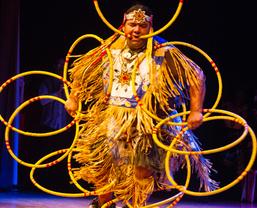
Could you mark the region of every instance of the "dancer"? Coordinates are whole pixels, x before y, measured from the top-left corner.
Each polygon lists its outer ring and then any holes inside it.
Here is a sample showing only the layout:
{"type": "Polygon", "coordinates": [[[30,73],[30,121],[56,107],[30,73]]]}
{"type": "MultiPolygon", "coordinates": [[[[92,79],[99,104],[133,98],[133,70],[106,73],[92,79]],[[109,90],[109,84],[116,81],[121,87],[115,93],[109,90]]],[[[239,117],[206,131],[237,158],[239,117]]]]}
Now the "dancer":
{"type": "MultiPolygon", "coordinates": [[[[81,117],[81,127],[74,157],[81,166],[75,172],[75,177],[93,184],[97,190],[111,183],[115,184],[110,187],[92,203],[90,207],[100,207],[114,197],[120,197],[124,202],[131,200],[134,207],[141,207],[145,205],[148,198],[155,189],[171,185],[166,179],[164,163],[166,152],[155,144],[152,138],[152,131],[158,121],[143,110],[138,102],[140,100],[148,111],[162,119],[168,116],[176,114],[182,103],[188,103],[190,107],[190,113],[187,119],[187,124],[190,129],[194,129],[200,126],[203,120],[202,110],[205,93],[205,76],[202,70],[192,60],[187,57],[173,45],[160,47],[165,40],[159,37],[144,39],[139,37],[153,31],[152,23],[153,15],[149,8],[143,5],[137,4],[128,9],[124,15],[124,20],[121,28],[127,37],[116,34],[107,39],[104,44],[90,51],[75,61],[70,71],[72,86],[71,92],[65,106],[66,110],[73,116],[77,113],[79,101],[85,104],[81,117]],[[112,73],[109,59],[106,53],[107,46],[110,50],[113,60],[113,80],[109,79],[112,73]],[[132,79],[133,70],[136,70],[135,80],[132,79]],[[133,89],[135,85],[136,97],[133,89]]],[[[190,156],[193,168],[198,173],[201,183],[200,188],[210,192],[218,187],[216,182],[210,179],[211,163],[200,155],[190,156]]],[[[180,141],[175,144],[175,148],[191,151],[200,151],[197,139],[189,129],[183,135],[180,141]]],[[[164,125],[160,132],[162,143],[169,144],[181,130],[181,126],[170,126],[164,125]]],[[[173,154],[169,164],[173,175],[185,164],[184,156],[173,154]]],[[[181,118],[176,116],[175,122],[181,122],[181,118]]],[[[115,203],[110,206],[115,208],[115,203]]]]}

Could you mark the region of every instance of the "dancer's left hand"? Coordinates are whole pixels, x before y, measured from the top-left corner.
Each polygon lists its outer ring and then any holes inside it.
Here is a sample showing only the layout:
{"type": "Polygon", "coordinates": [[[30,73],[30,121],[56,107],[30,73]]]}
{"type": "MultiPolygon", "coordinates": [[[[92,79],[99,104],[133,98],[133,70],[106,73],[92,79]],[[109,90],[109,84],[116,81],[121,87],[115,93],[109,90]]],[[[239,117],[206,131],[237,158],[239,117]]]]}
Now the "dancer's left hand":
{"type": "Polygon", "coordinates": [[[203,120],[203,116],[202,112],[196,111],[191,111],[189,115],[187,121],[189,130],[190,129],[195,129],[197,128],[202,124],[203,120]]]}

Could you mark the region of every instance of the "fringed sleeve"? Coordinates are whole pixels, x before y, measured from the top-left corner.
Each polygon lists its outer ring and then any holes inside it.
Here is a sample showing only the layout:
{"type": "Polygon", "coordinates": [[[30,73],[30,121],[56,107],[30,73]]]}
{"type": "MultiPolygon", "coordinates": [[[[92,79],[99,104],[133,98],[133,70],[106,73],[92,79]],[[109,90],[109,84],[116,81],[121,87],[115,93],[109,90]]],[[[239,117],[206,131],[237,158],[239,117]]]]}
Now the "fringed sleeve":
{"type": "Polygon", "coordinates": [[[203,80],[205,79],[202,71],[199,66],[195,64],[192,60],[185,56],[180,50],[173,46],[165,46],[167,47],[160,48],[155,51],[155,57],[162,59],[160,67],[157,71],[157,75],[151,75],[155,76],[156,82],[152,83],[157,96],[157,100],[164,103],[171,99],[172,100],[176,99],[176,106],[181,104],[181,102],[186,102],[189,98],[189,90],[190,86],[200,86],[203,80]]]}
{"type": "Polygon", "coordinates": [[[100,99],[104,99],[105,91],[104,93],[103,78],[103,71],[105,66],[107,62],[109,62],[106,50],[111,44],[117,40],[118,36],[119,35],[115,34],[114,35],[105,40],[100,46],[93,49],[88,52],[84,55],[74,61],[72,68],[69,69],[70,77],[72,84],[72,92],[75,92],[80,101],[84,101],[87,103],[92,101],[96,101],[100,99]]]}
{"type": "Polygon", "coordinates": [[[92,50],[74,62],[74,67],[69,70],[70,74],[70,78],[72,82],[72,90],[76,92],[77,97],[82,101],[89,102],[93,100],[98,100],[103,94],[102,68],[102,58],[106,55],[105,51],[102,51],[100,47],[97,48],[92,50]]]}

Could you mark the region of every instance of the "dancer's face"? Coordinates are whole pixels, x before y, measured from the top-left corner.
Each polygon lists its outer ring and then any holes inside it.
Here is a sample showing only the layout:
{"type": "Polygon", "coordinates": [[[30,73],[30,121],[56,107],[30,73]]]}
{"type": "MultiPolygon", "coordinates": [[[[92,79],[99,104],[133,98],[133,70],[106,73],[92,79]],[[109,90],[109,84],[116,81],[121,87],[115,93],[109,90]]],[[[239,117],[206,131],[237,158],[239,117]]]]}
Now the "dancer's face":
{"type": "Polygon", "coordinates": [[[142,48],[146,45],[147,41],[147,38],[140,38],[140,36],[146,35],[149,33],[151,26],[151,24],[150,23],[145,21],[145,22],[140,23],[136,22],[133,20],[127,20],[125,23],[123,30],[125,34],[129,34],[129,36],[127,39],[127,43],[130,49],[133,50],[138,50],[142,48]]]}

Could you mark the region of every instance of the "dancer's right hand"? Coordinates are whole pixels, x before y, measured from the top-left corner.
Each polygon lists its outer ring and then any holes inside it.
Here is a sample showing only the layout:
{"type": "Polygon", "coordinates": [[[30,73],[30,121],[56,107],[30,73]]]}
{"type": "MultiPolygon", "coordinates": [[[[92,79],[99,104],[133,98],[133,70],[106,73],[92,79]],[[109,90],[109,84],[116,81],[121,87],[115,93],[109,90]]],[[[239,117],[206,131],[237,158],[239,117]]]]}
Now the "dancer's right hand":
{"type": "Polygon", "coordinates": [[[76,112],[78,109],[78,100],[73,97],[70,96],[66,101],[65,106],[66,111],[73,117],[75,117],[76,113],[76,112]]]}

